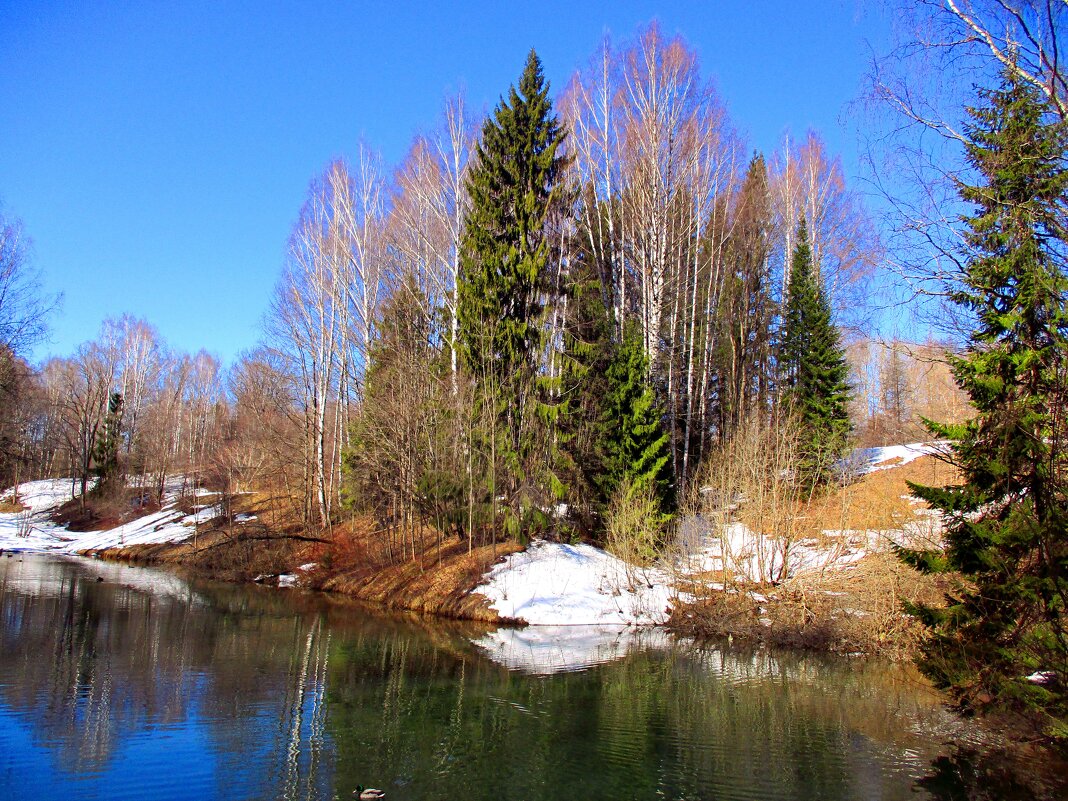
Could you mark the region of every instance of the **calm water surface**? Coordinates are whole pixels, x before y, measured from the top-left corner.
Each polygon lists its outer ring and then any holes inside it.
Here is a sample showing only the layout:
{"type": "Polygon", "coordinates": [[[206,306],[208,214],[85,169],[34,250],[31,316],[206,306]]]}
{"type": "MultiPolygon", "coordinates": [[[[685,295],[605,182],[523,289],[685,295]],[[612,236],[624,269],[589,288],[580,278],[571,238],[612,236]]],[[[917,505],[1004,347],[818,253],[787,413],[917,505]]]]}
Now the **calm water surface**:
{"type": "Polygon", "coordinates": [[[345,799],[358,783],[384,788],[390,799],[516,799],[911,799],[932,797],[916,783],[961,727],[909,673],[883,665],[775,652],[701,649],[660,632],[492,630],[411,617],[390,616],[302,592],[187,581],[171,573],[84,560],[18,555],[0,562],[0,799],[345,799]]]}

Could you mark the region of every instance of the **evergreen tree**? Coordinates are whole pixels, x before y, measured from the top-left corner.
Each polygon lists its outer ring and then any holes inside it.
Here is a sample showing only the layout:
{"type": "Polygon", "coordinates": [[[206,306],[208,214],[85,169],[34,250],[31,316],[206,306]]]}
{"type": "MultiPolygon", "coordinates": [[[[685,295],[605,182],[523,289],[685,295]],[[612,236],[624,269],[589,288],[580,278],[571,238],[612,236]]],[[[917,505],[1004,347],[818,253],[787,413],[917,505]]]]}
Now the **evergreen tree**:
{"type": "Polygon", "coordinates": [[[603,498],[610,499],[620,485],[626,483],[635,491],[651,490],[663,511],[669,511],[673,506],[671,478],[669,438],[663,427],[662,414],[648,380],[648,365],[639,328],[633,323],[627,325],[623,337],[606,369],[607,389],[600,420],[598,437],[601,460],[601,472],[597,479],[603,498]]]}
{"type": "Polygon", "coordinates": [[[100,480],[97,490],[101,492],[111,491],[119,469],[118,456],[121,444],[121,431],[124,401],[122,393],[114,392],[109,397],[108,409],[103,422],[103,428],[95,440],[92,456],[95,472],[100,480]]]}
{"type": "Polygon", "coordinates": [[[560,193],[559,180],[565,161],[561,147],[565,135],[553,111],[540,61],[532,49],[517,88],[512,87],[485,124],[467,184],[471,202],[462,237],[457,316],[459,347],[465,365],[495,416],[492,449],[508,467],[505,494],[512,498],[524,481],[536,438],[530,428],[534,415],[537,359],[542,345],[540,296],[546,289],[546,266],[551,249],[546,234],[546,219],[560,193]]]}
{"type": "Polygon", "coordinates": [[[922,670],[966,708],[998,707],[1041,713],[1046,733],[1068,739],[1068,633],[1065,629],[1065,601],[1068,596],[1068,504],[1064,410],[1068,395],[1068,280],[1065,275],[1068,128],[1054,118],[1036,91],[1007,70],[998,89],[981,93],[986,104],[970,111],[966,153],[981,181],[975,185],[960,184],[961,196],[976,209],[966,221],[967,262],[954,300],[974,315],[976,322],[966,353],[951,360],[957,382],[969,395],[978,416],[960,425],[927,424],[935,434],[952,440],[953,459],[963,475],[962,485],[914,488],[915,493],[944,515],[946,528],[944,552],[903,551],[904,559],[926,571],[953,570],[963,576],[944,609],[910,608],[934,630],[921,658],[922,670]]]}
{"type": "Polygon", "coordinates": [[[556,431],[560,455],[560,471],[567,484],[570,517],[581,533],[596,534],[599,527],[598,516],[610,499],[602,495],[599,479],[602,472],[601,457],[598,447],[600,424],[608,391],[607,373],[613,354],[611,313],[605,303],[603,286],[590,259],[579,258],[566,281],[566,316],[563,327],[563,342],[560,387],[561,408],[556,431]]]}
{"type": "Polygon", "coordinates": [[[806,223],[802,218],[798,233],[798,243],[793,254],[783,317],[783,330],[780,353],[780,366],[784,403],[797,416],[802,428],[802,479],[809,485],[826,483],[832,475],[831,466],[845,448],[850,433],[848,367],[837,327],[832,322],[830,307],[818,276],[814,271],[806,223]]]}

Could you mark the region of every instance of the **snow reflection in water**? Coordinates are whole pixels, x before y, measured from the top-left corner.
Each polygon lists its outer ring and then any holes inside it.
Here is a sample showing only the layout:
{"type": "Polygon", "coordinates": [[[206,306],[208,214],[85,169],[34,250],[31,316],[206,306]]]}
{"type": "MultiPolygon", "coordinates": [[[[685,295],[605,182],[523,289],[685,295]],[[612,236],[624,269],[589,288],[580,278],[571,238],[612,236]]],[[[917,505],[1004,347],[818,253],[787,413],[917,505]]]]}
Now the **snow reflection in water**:
{"type": "Polygon", "coordinates": [[[524,628],[500,628],[472,641],[493,661],[510,669],[533,675],[544,675],[581,670],[620,659],[637,650],[662,650],[671,647],[673,639],[663,628],[624,626],[529,626],[524,628]]]}

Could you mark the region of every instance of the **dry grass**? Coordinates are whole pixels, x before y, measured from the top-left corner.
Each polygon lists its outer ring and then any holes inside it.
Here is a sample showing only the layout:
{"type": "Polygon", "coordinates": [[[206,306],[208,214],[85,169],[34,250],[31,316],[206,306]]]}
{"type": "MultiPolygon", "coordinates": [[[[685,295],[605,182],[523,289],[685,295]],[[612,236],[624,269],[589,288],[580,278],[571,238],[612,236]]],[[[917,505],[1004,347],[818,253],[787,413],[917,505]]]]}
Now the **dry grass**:
{"type": "Polygon", "coordinates": [[[19,513],[26,510],[28,508],[21,504],[15,503],[9,499],[0,500],[0,513],[9,514],[19,513]]]}
{"type": "Polygon", "coordinates": [[[488,600],[483,596],[471,593],[492,565],[521,548],[513,542],[480,546],[468,552],[467,543],[453,537],[441,544],[428,547],[419,558],[384,564],[355,567],[324,577],[317,585],[323,589],[342,593],[391,608],[400,608],[458,618],[488,621],[499,621],[499,616],[489,608],[488,600]]]}
{"type": "Polygon", "coordinates": [[[405,538],[377,529],[370,518],[354,517],[322,533],[304,530],[291,499],[249,492],[231,498],[231,515],[255,515],[255,520],[233,524],[224,516],[201,526],[197,535],[182,542],[112,549],[101,555],[130,562],[183,564],[219,579],[248,582],[259,576],[274,576],[295,571],[298,566],[313,563],[317,566],[303,575],[305,587],[333,592],[396,609],[404,609],[456,618],[486,621],[500,620],[484,597],[470,593],[493,564],[520,547],[512,542],[480,546],[468,552],[467,542],[452,537],[442,540],[434,530],[424,528],[405,538]]]}
{"type": "MultiPolygon", "coordinates": [[[[745,638],[782,645],[848,653],[876,653],[896,659],[911,658],[925,633],[921,625],[902,611],[903,599],[939,605],[948,586],[946,577],[925,576],[900,562],[891,552],[872,554],[846,568],[803,574],[775,585],[752,586],[740,583],[728,592],[707,592],[695,604],[679,609],[670,622],[675,629],[700,636],[745,638]]],[[[826,534],[827,530],[895,530],[918,518],[923,506],[910,496],[907,481],[938,486],[958,479],[955,469],[934,457],[925,456],[907,464],[870,473],[853,484],[796,508],[797,535],[813,538],[826,548],[846,539],[846,535],[826,534]]],[[[683,588],[701,596],[699,585],[683,588]]],[[[718,572],[710,579],[718,581],[723,578],[718,572]]]]}
{"type": "Polygon", "coordinates": [[[911,497],[907,482],[930,485],[940,485],[959,480],[959,472],[951,465],[933,456],[925,455],[903,465],[866,474],[857,481],[810,503],[800,513],[804,520],[804,529],[811,537],[826,529],[855,530],[875,530],[900,529],[906,522],[915,519],[918,506],[911,497]]]}
{"type": "Polygon", "coordinates": [[[434,529],[421,527],[405,536],[376,528],[372,518],[357,517],[333,527],[326,537],[329,542],[310,545],[303,549],[302,558],[319,566],[308,578],[311,586],[397,609],[405,609],[456,618],[489,621],[499,620],[484,597],[471,594],[489,568],[502,558],[521,549],[515,542],[488,544],[468,549],[468,542],[453,536],[442,539],[434,529]]]}
{"type": "MultiPolygon", "coordinates": [[[[294,527],[276,528],[271,525],[273,519],[284,520],[274,509],[278,500],[262,494],[248,493],[231,497],[229,513],[201,523],[194,535],[180,542],[131,546],[103,550],[99,555],[114,559],[149,564],[181,564],[216,578],[232,581],[249,581],[260,575],[276,575],[288,571],[300,551],[300,541],[293,541],[289,536],[298,530],[294,527]],[[257,519],[242,523],[232,522],[232,517],[240,514],[253,515],[257,519]]],[[[176,505],[184,514],[192,514],[195,505],[219,503],[222,495],[190,495],[179,500],[176,505]]],[[[87,509],[87,517],[95,528],[107,528],[110,519],[101,517],[101,510],[95,506],[87,509]]],[[[143,506],[134,516],[143,515],[155,509],[143,506]]],[[[68,514],[77,515],[76,504],[68,514]]]]}
{"type": "Polygon", "coordinates": [[[841,653],[877,654],[896,660],[911,659],[925,634],[923,626],[903,612],[902,601],[907,598],[937,605],[941,601],[944,584],[941,578],[920,575],[890,554],[877,554],[866,558],[852,569],[793,579],[776,587],[756,588],[757,597],[746,591],[712,593],[694,604],[678,610],[671,620],[672,628],[692,635],[718,638],[733,637],[783,646],[841,653]]]}

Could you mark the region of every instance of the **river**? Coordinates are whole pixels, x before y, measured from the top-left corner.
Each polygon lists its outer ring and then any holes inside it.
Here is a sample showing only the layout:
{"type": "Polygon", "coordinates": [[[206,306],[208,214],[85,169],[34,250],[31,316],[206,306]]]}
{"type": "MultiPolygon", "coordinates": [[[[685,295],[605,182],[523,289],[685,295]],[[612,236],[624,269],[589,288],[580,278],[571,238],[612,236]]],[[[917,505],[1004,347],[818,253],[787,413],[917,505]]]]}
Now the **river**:
{"type": "Polygon", "coordinates": [[[413,616],[388,615],[353,603],[300,591],[228,585],[182,578],[174,573],[85,559],[16,554],[0,558],[0,799],[41,799],[345,799],[358,784],[385,789],[389,801],[454,798],[529,801],[560,799],[917,799],[941,792],[930,777],[932,762],[970,730],[907,670],[878,662],[749,649],[702,647],[655,630],[501,630],[413,616]]]}

